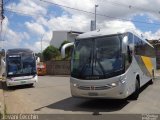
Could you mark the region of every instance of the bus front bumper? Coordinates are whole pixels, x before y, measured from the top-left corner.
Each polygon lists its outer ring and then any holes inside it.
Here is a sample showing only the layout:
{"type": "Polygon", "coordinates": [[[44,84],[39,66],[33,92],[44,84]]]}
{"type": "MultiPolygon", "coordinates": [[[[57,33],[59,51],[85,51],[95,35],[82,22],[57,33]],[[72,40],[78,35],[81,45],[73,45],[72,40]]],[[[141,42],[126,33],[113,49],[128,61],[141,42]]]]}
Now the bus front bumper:
{"type": "Polygon", "coordinates": [[[37,83],[37,79],[32,78],[34,79],[21,80],[16,81],[12,81],[9,79],[6,80],[7,87],[8,86],[13,86],[24,85],[37,83]]]}
{"type": "Polygon", "coordinates": [[[116,86],[112,87],[107,87],[103,85],[98,86],[97,88],[96,85],[89,85],[85,86],[77,85],[73,83],[70,84],[71,89],[71,93],[73,97],[91,98],[96,98],[111,99],[123,99],[128,97],[128,91],[126,89],[126,83],[124,82],[125,83],[121,83],[116,86]]]}

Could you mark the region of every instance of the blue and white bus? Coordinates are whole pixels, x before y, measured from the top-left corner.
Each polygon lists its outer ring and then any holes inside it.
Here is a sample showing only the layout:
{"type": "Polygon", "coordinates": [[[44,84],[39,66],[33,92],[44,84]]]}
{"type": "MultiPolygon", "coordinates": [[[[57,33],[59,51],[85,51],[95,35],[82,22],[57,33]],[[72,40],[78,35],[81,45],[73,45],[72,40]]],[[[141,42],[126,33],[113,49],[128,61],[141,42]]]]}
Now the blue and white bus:
{"type": "Polygon", "coordinates": [[[9,49],[6,53],[5,61],[6,73],[5,71],[6,78],[6,82],[7,86],[11,86],[24,85],[28,85],[26,84],[33,86],[34,84],[34,83],[38,82],[38,80],[36,68],[36,59],[35,55],[33,51],[29,49],[9,49]]]}

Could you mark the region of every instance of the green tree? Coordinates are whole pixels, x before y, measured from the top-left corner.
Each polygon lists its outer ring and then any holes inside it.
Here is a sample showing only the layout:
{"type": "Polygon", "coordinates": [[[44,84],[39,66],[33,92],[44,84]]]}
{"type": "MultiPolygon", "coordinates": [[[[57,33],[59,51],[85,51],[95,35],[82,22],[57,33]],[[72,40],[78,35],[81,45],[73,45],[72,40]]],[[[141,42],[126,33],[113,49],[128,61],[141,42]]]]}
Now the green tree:
{"type": "Polygon", "coordinates": [[[56,58],[60,56],[60,53],[58,49],[58,48],[55,47],[51,45],[47,47],[43,52],[43,57],[45,61],[47,61],[53,59],[58,59],[56,58]]]}

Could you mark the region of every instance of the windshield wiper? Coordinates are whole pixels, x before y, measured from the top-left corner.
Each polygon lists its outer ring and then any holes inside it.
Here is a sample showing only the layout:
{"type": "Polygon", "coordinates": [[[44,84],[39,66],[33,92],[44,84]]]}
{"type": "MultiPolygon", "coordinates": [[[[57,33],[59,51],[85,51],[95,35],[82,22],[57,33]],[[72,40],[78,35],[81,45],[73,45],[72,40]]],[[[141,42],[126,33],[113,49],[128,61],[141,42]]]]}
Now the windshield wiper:
{"type": "Polygon", "coordinates": [[[100,67],[104,77],[105,75],[105,71],[102,65],[99,60],[98,58],[97,60],[97,49],[94,57],[95,68],[96,67],[96,63],[98,63],[98,64],[100,67]],[[98,61],[99,62],[97,62],[97,61],[98,61]]]}
{"type": "Polygon", "coordinates": [[[81,68],[80,74],[80,76],[82,72],[86,70],[86,66],[89,62],[90,66],[91,64],[92,59],[91,61],[92,52],[90,50],[90,55],[86,62],[82,65],[82,70],[81,68]]]}

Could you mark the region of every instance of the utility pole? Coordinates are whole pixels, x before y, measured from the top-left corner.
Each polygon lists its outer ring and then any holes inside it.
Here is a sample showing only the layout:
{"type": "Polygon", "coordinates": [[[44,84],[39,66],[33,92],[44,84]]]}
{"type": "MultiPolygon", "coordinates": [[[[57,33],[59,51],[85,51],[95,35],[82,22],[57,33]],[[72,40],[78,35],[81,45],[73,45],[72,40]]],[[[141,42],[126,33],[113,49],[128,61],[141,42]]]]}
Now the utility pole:
{"type": "Polygon", "coordinates": [[[97,10],[96,10],[98,6],[99,5],[95,5],[95,31],[96,29],[96,18],[97,10]]]}
{"type": "Polygon", "coordinates": [[[44,32],[41,37],[41,55],[43,51],[42,44],[43,38],[45,34],[44,32]]]}
{"type": "Polygon", "coordinates": [[[43,59],[43,51],[42,44],[43,38],[45,34],[44,32],[41,37],[41,55],[40,60],[42,63],[43,59]]]}
{"type": "Polygon", "coordinates": [[[2,41],[2,28],[4,16],[4,11],[3,4],[3,0],[0,0],[0,41],[2,41]]]}

